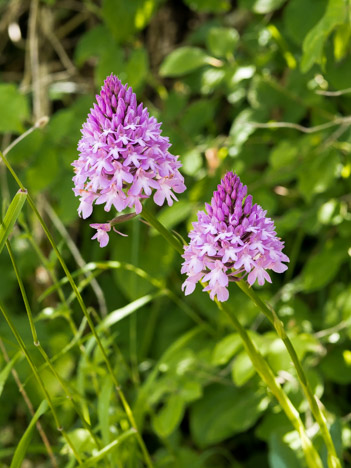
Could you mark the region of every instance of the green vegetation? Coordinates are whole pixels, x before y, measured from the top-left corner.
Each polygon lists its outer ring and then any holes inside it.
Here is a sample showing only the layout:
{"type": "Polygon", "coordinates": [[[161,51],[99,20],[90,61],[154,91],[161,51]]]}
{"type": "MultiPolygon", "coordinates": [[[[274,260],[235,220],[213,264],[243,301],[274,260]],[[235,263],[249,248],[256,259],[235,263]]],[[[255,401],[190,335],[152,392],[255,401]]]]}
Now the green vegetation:
{"type": "Polygon", "coordinates": [[[306,432],[327,468],[328,454],[322,434],[301,388],[292,360],[269,320],[234,283],[224,312],[199,288],[187,298],[182,292],[181,258],[164,237],[137,217],[117,226],[128,238],[110,232],[110,243],[101,250],[88,224],[108,221],[115,215],[96,205],[91,219],[78,219],[72,180],[80,129],[106,76],[114,73],[133,90],[160,122],[172,144],[171,153],[179,155],[187,189],[173,206],[159,208],[148,199],[144,216],[152,224],[155,218],[179,235],[172,238],[175,249],[185,239],[198,210],[205,206],[226,170],[236,172],[253,196],[274,220],[291,262],[285,274],[272,274],[272,283],[253,287],[260,299],[271,304],[282,321],[308,379],[310,390],[320,399],[338,456],[345,467],[351,465],[350,395],[351,373],[351,8],[349,0],[99,0],[33,0],[26,2],[0,0],[0,147],[4,155],[0,162],[0,405],[0,467],[32,467],[183,468],[297,468],[307,466],[301,443],[306,432]],[[256,373],[241,337],[240,323],[272,369],[290,402],[300,414],[293,427],[275,396],[256,373]]]}

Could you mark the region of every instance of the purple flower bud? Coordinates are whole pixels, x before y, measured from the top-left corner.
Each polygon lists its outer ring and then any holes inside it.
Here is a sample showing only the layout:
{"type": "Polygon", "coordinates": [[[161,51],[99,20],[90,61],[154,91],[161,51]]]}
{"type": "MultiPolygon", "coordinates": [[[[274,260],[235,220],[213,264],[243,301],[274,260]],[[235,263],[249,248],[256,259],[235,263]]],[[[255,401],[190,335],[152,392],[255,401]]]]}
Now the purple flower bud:
{"type": "Polygon", "coordinates": [[[282,262],[289,262],[289,258],[282,252],[284,244],[276,235],[274,223],[271,219],[266,217],[266,212],[257,204],[252,205],[252,196],[247,194],[247,187],[242,184],[238,176],[228,171],[213,195],[210,205],[206,204],[207,213],[202,211],[198,212],[198,222],[193,222],[193,230],[189,232],[190,244],[184,248],[182,272],[187,274],[187,278],[183,285],[186,295],[194,291],[196,283],[200,281],[208,282],[203,291],[209,291],[212,300],[225,301],[229,298],[228,285],[229,281],[234,281],[239,278],[246,277],[250,286],[257,280],[259,285],[263,285],[265,281],[272,282],[268,273],[269,269],[279,273],[284,272],[288,267],[282,262]]]}
{"type": "MultiPolygon", "coordinates": [[[[131,87],[122,84],[116,76],[110,75],[106,79],[81,131],[82,137],[78,144],[79,158],[73,162],[75,173],[73,180],[75,185],[74,192],[80,199],[79,214],[85,218],[91,215],[94,203],[105,205],[105,211],[110,211],[112,204],[119,213],[127,207],[134,208],[137,214],[142,211],[141,201],[153,195],[154,202],[160,206],[167,202],[170,207],[177,198],[175,194],[181,193],[185,190],[184,179],[178,170],[181,166],[178,157],[169,153],[170,144],[168,138],[161,135],[161,125],[154,117],[150,117],[147,109],[142,103],[138,105],[131,87]]],[[[98,239],[101,245],[106,242],[107,231],[100,227],[94,237],[98,239]]]]}

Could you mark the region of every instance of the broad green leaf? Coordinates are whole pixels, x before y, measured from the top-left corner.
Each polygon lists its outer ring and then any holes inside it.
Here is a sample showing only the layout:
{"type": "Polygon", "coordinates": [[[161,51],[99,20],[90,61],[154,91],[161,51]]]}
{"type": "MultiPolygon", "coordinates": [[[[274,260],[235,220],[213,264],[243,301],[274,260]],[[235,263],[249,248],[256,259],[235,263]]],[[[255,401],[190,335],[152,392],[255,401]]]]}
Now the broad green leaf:
{"type": "Polygon", "coordinates": [[[291,145],[290,140],[283,140],[273,149],[270,155],[270,161],[271,165],[274,169],[278,169],[283,168],[289,165],[295,161],[299,153],[299,149],[297,145],[291,145]]]}
{"type": "Polygon", "coordinates": [[[192,436],[199,447],[206,447],[220,442],[238,433],[247,431],[257,420],[267,406],[268,402],[265,391],[251,387],[240,388],[216,385],[212,385],[206,389],[204,396],[191,407],[190,416],[190,424],[192,436]]]}
{"type": "Polygon", "coordinates": [[[180,395],[183,399],[186,402],[190,402],[199,399],[202,395],[203,393],[201,384],[195,380],[191,380],[191,376],[189,380],[184,381],[184,383],[181,383],[180,387],[180,395]]]}
{"type": "Polygon", "coordinates": [[[315,291],[327,285],[336,275],[343,261],[347,260],[347,253],[349,246],[349,242],[339,239],[334,240],[332,239],[326,242],[319,251],[309,258],[302,272],[302,283],[305,292],[315,291]]]}
{"type": "Polygon", "coordinates": [[[239,387],[243,385],[248,381],[255,375],[255,369],[249,357],[245,351],[241,351],[235,359],[232,368],[232,378],[234,383],[239,387]]]}
{"type": "Polygon", "coordinates": [[[31,421],[18,444],[11,462],[10,468],[21,468],[23,460],[25,456],[30,443],[35,425],[39,418],[46,412],[48,408],[48,404],[46,400],[43,400],[37,410],[33,416],[31,421]]]}
{"type": "Polygon", "coordinates": [[[346,385],[351,383],[351,361],[348,357],[349,350],[344,350],[340,348],[328,350],[328,353],[321,362],[321,369],[328,380],[342,385],[346,385]]]}
{"type": "Polygon", "coordinates": [[[242,346],[242,341],[240,337],[236,332],[227,336],[217,343],[214,349],[212,356],[212,363],[215,365],[223,365],[227,363],[238,351],[242,346]]]}
{"type": "Polygon", "coordinates": [[[214,13],[219,12],[217,13],[228,11],[230,8],[230,0],[184,0],[184,3],[194,10],[199,12],[214,13]]]}
{"type": "Polygon", "coordinates": [[[130,37],[136,29],[136,17],[139,1],[125,1],[103,0],[101,12],[103,19],[113,35],[118,42],[122,42],[130,37]]]}
{"type": "MultiPolygon", "coordinates": [[[[203,160],[200,151],[196,149],[193,149],[183,154],[182,155],[182,162],[183,166],[182,169],[182,173],[189,175],[196,176],[202,168],[203,164],[203,160]]],[[[192,208],[190,204],[184,202],[190,210],[190,212],[192,208]]],[[[187,217],[189,214],[187,212],[187,217]]],[[[175,208],[175,205],[172,206],[175,208]]]]}
{"type": "Polygon", "coordinates": [[[255,13],[264,14],[269,13],[281,7],[283,3],[287,0],[240,0],[240,5],[242,8],[246,8],[251,10],[255,12],[255,13]]]}
{"type": "Polygon", "coordinates": [[[112,73],[118,76],[118,77],[122,82],[126,82],[125,64],[124,53],[123,49],[117,44],[112,42],[109,46],[105,48],[100,57],[97,66],[95,70],[95,81],[98,86],[102,85],[106,77],[112,73]]]}
{"type": "Polygon", "coordinates": [[[182,397],[178,394],[172,394],[167,400],[165,404],[162,408],[153,418],[153,426],[157,434],[161,437],[168,437],[175,429],[180,423],[184,413],[184,401],[182,397]]]}
{"type": "Polygon", "coordinates": [[[311,201],[315,195],[326,191],[334,182],[338,174],[338,169],[340,162],[340,154],[335,151],[326,151],[321,153],[312,153],[310,157],[306,159],[300,166],[298,177],[298,188],[307,201],[311,201]]]}
{"type": "Polygon", "coordinates": [[[0,374],[0,398],[7,379],[14,365],[18,359],[22,354],[23,353],[19,352],[15,354],[15,355],[6,365],[1,371],[0,374]]]}
{"type": "Polygon", "coordinates": [[[27,198],[27,192],[20,189],[12,200],[3,220],[0,225],[0,254],[3,249],[8,238],[11,233],[14,226],[22,210],[24,204],[27,198]]]}
{"type": "Polygon", "coordinates": [[[125,71],[126,76],[124,80],[126,82],[132,87],[134,91],[138,90],[144,82],[146,78],[148,71],[148,57],[146,49],[142,47],[140,47],[133,50],[125,66],[124,73],[125,71]]]}
{"type": "Polygon", "coordinates": [[[328,0],[321,0],[309,2],[307,9],[306,6],[306,0],[289,0],[283,11],[283,18],[284,30],[288,35],[296,44],[301,45],[305,37],[308,33],[317,23],[321,18],[326,9],[327,3],[328,0]]]}
{"type": "Polygon", "coordinates": [[[295,451],[286,444],[280,438],[277,433],[273,433],[269,440],[269,463],[271,468],[300,468],[301,464],[299,460],[296,455],[295,451]]]}
{"type": "Polygon", "coordinates": [[[210,51],[213,55],[226,58],[232,55],[235,47],[239,40],[239,35],[235,28],[229,28],[219,27],[217,28],[211,28],[207,39],[207,43],[210,51]]]}
{"type": "Polygon", "coordinates": [[[197,134],[201,133],[206,126],[210,124],[213,120],[216,109],[216,103],[212,100],[204,98],[196,101],[189,105],[184,114],[181,121],[181,126],[184,132],[186,132],[190,137],[194,138],[197,134]]]}
{"type": "Polygon", "coordinates": [[[163,62],[160,67],[160,75],[164,77],[176,77],[184,75],[193,71],[206,64],[208,64],[211,59],[204,50],[197,47],[185,46],[186,47],[181,47],[175,50],[168,55],[163,62]]]}
{"type": "Polygon", "coordinates": [[[347,54],[349,49],[351,32],[351,28],[349,23],[345,23],[338,26],[336,29],[334,36],[334,57],[337,62],[343,59],[347,54]]]}
{"type": "Polygon", "coordinates": [[[29,188],[33,193],[37,193],[52,184],[57,177],[59,170],[59,155],[55,146],[50,147],[45,145],[41,149],[35,162],[28,169],[26,175],[26,182],[29,188]]]}
{"type": "Polygon", "coordinates": [[[329,35],[335,28],[337,26],[345,22],[346,14],[346,9],[344,0],[329,0],[325,14],[313,29],[309,31],[303,43],[303,54],[301,62],[301,69],[303,73],[307,72],[312,66],[316,62],[320,63],[322,59],[323,47],[326,40],[329,35]]]}
{"type": "Polygon", "coordinates": [[[24,131],[23,123],[29,118],[29,109],[27,97],[20,93],[14,84],[8,84],[0,83],[0,133],[8,132],[15,133],[20,133],[24,131]]]}
{"type": "Polygon", "coordinates": [[[75,62],[79,67],[83,65],[87,60],[93,57],[101,57],[106,49],[111,47],[115,41],[110,32],[105,26],[100,24],[93,28],[88,30],[86,33],[81,36],[75,49],[74,56],[75,62]]]}

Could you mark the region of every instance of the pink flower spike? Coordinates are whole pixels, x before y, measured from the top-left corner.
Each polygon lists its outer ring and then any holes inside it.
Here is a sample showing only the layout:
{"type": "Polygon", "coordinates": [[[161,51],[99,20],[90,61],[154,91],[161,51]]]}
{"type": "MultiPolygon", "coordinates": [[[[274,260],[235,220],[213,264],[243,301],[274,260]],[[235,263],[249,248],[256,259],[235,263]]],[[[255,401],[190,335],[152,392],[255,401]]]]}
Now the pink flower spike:
{"type": "MultiPolygon", "coordinates": [[[[289,258],[283,253],[284,243],[277,237],[273,221],[266,216],[266,212],[258,204],[253,204],[251,195],[247,195],[247,188],[241,182],[238,176],[229,171],[221,181],[213,195],[210,205],[206,204],[206,212],[198,211],[198,221],[193,223],[193,228],[189,234],[190,243],[184,247],[183,262],[181,272],[188,275],[184,285],[195,283],[202,280],[208,283],[204,290],[209,292],[211,300],[225,301],[229,298],[228,287],[228,282],[246,278],[247,282],[252,285],[257,281],[260,286],[266,282],[272,282],[267,269],[279,273],[283,272],[288,268],[283,262],[289,262],[289,258]],[[194,274],[201,268],[200,276],[194,274]]],[[[191,286],[186,290],[188,295],[195,288],[191,286]]]]}
{"type": "Polygon", "coordinates": [[[169,139],[162,135],[161,124],[154,117],[150,117],[148,110],[142,103],[138,105],[136,97],[131,87],[122,84],[118,78],[112,74],[106,79],[81,131],[82,136],[78,144],[79,158],[72,163],[75,173],[73,178],[75,195],[80,197],[79,215],[86,219],[92,214],[94,204],[104,204],[105,211],[110,211],[112,204],[119,213],[127,207],[135,207],[137,214],[143,210],[141,204],[143,199],[152,197],[153,192],[157,191],[156,203],[162,206],[166,199],[170,206],[176,198],[175,193],[182,193],[186,189],[183,177],[178,170],[181,166],[177,156],[172,155],[169,151],[170,147],[169,139]],[[166,187],[159,192],[162,183],[166,187]]]}

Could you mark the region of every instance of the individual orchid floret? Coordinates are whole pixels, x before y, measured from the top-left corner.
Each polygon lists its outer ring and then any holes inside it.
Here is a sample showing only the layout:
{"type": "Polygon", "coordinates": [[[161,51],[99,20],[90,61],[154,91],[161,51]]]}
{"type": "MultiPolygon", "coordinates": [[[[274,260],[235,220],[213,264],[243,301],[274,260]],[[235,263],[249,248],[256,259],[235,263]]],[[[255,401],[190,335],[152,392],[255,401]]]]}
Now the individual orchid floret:
{"type": "MultiPolygon", "coordinates": [[[[152,196],[155,203],[160,206],[167,202],[170,207],[177,198],[175,194],[181,193],[186,189],[183,177],[179,171],[181,165],[177,157],[169,153],[170,144],[168,138],[161,135],[161,124],[154,117],[150,117],[147,108],[138,103],[131,87],[122,84],[116,76],[110,75],[105,81],[100,93],[81,130],[82,136],[78,144],[79,158],[73,162],[75,173],[73,178],[75,195],[80,197],[79,215],[87,219],[92,213],[94,203],[104,205],[104,210],[109,212],[113,206],[117,212],[121,212],[127,208],[132,209],[138,214],[142,211],[142,201],[152,196]]],[[[107,239],[101,232],[97,238],[107,239]]]]}
{"type": "Polygon", "coordinates": [[[257,204],[252,205],[252,196],[247,194],[247,187],[242,184],[238,176],[229,171],[221,181],[213,195],[210,205],[206,203],[206,211],[198,211],[198,221],[193,223],[193,230],[189,233],[190,243],[184,248],[182,272],[188,275],[182,287],[186,295],[191,294],[194,290],[197,282],[206,282],[204,290],[209,292],[211,298],[223,302],[229,298],[228,286],[229,282],[247,278],[248,284],[253,285],[257,279],[259,285],[263,285],[265,281],[272,282],[267,270],[283,273],[288,267],[282,262],[289,262],[289,258],[282,252],[284,244],[276,235],[274,223],[270,218],[266,217],[266,212],[257,204]]]}
{"type": "Polygon", "coordinates": [[[100,245],[100,247],[104,247],[108,244],[109,240],[109,237],[108,232],[110,232],[111,228],[111,227],[110,223],[94,223],[89,226],[98,231],[95,234],[92,238],[93,239],[97,239],[100,245]]]}

